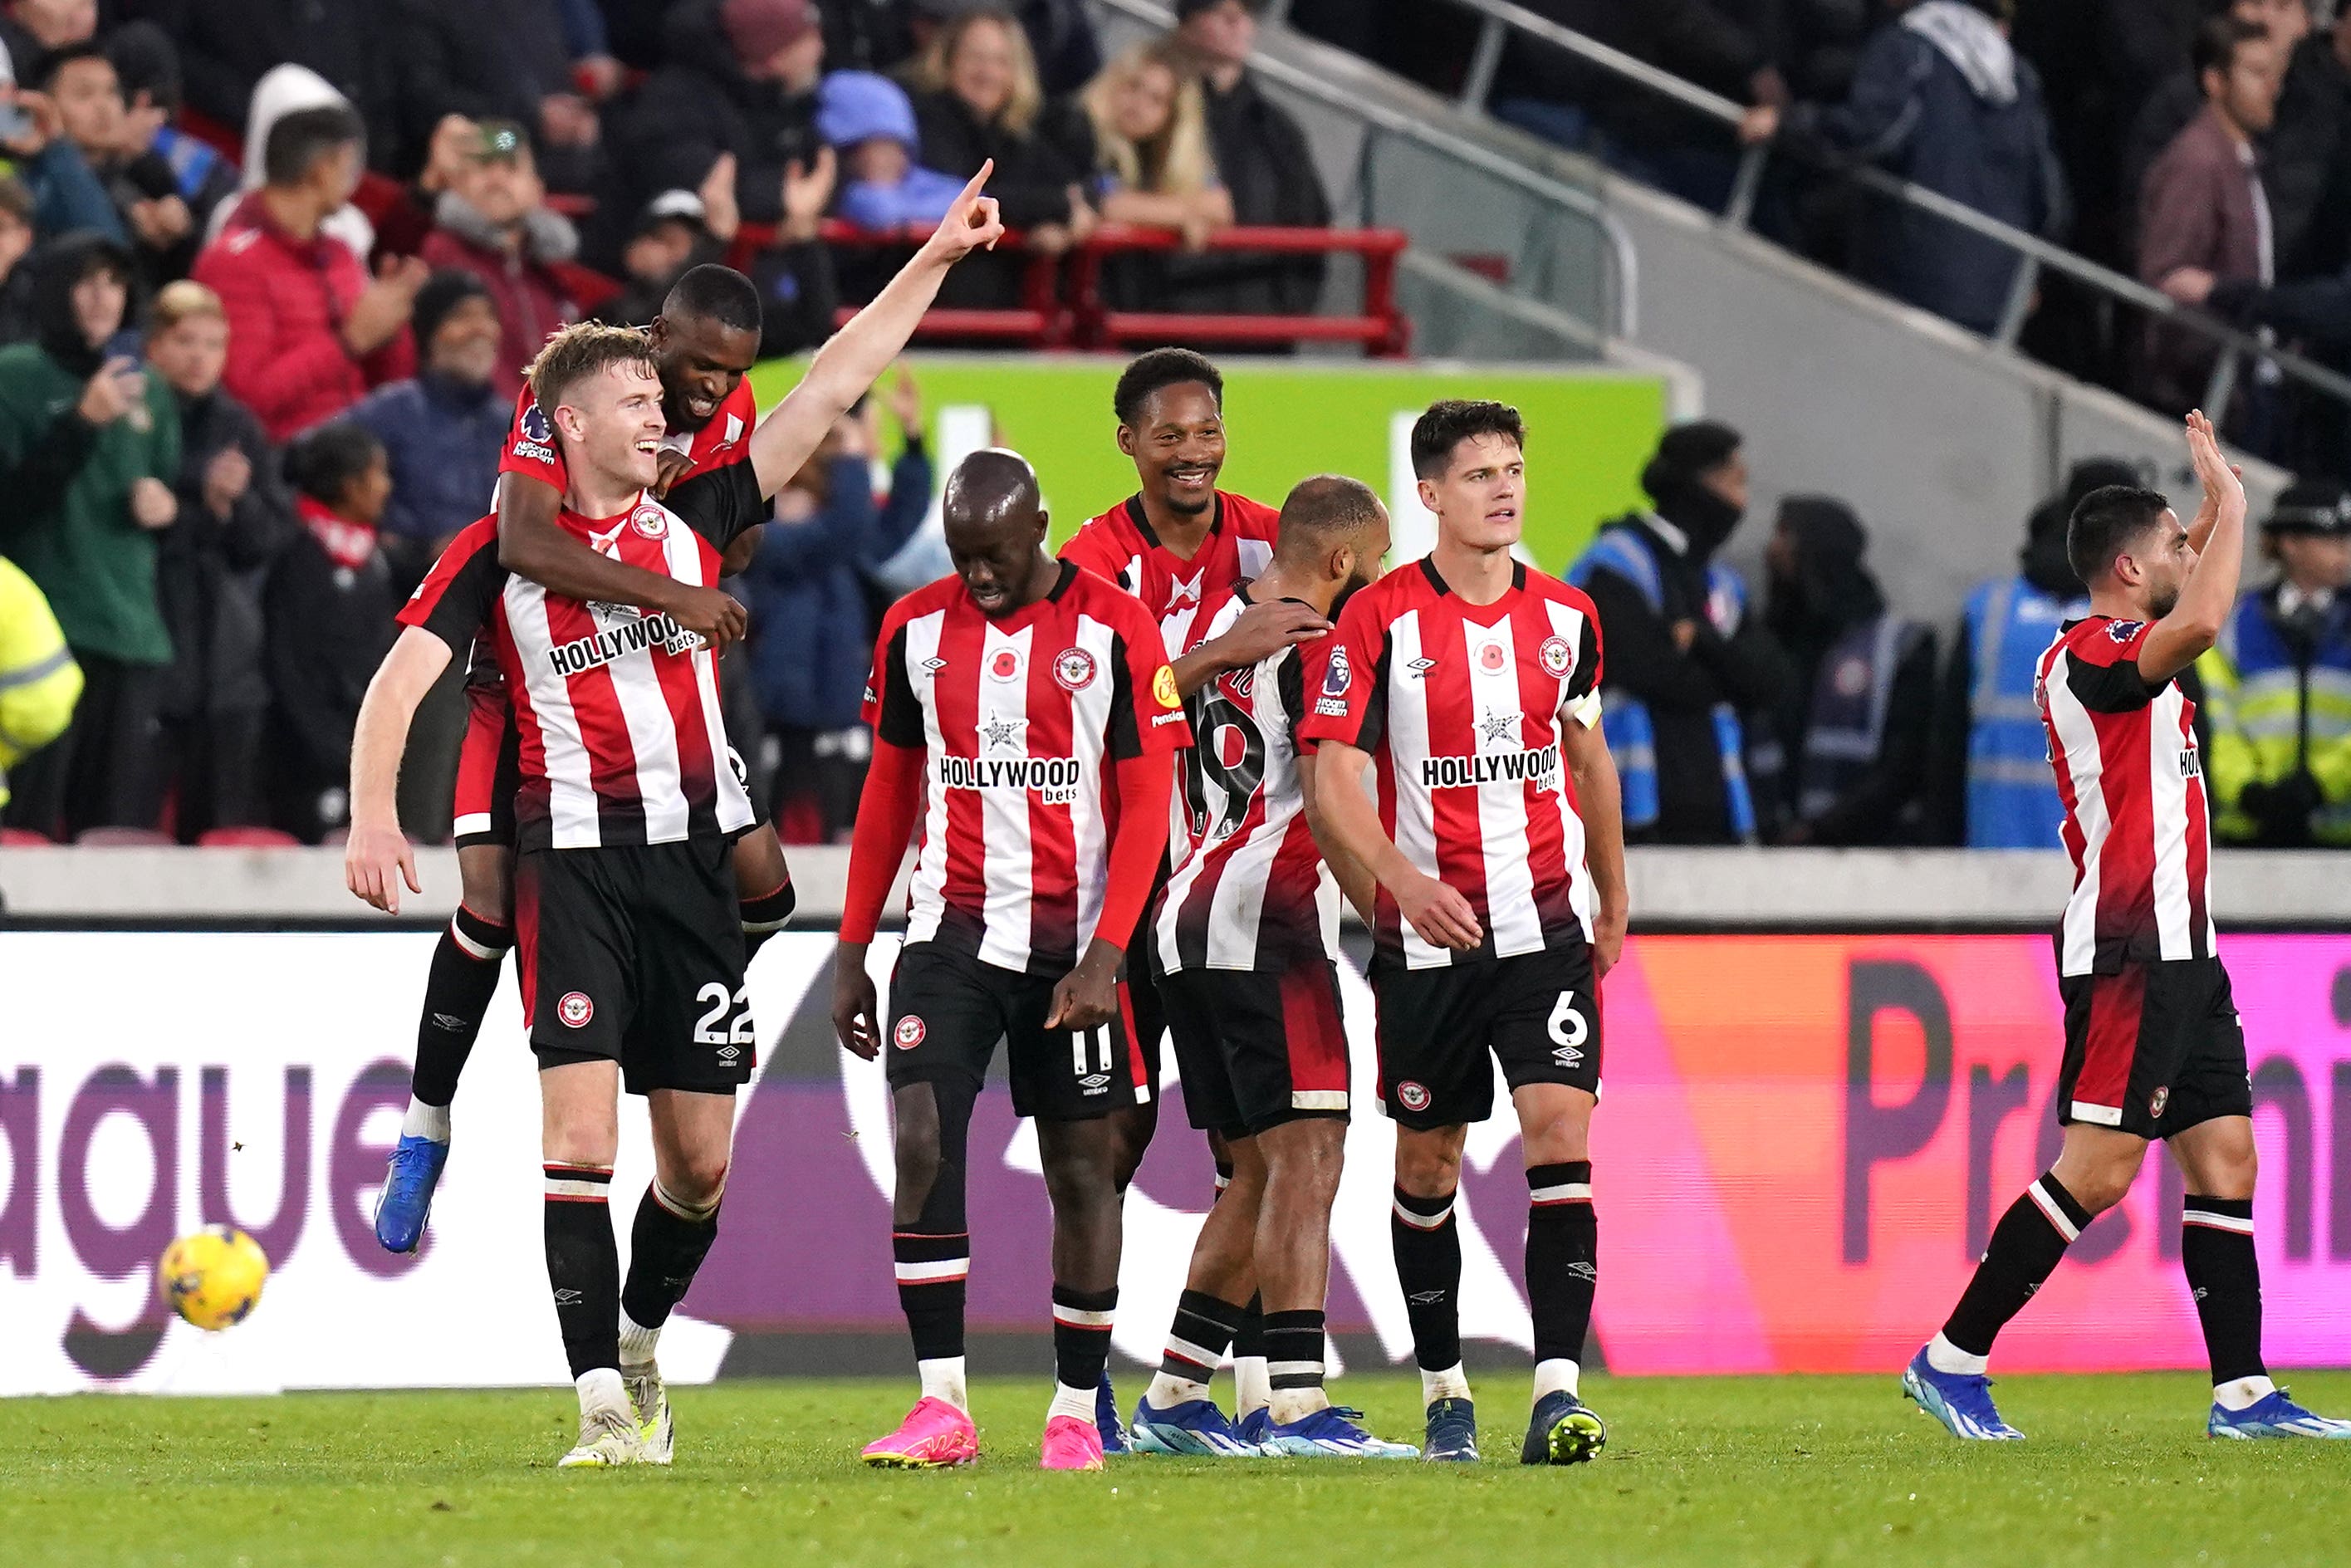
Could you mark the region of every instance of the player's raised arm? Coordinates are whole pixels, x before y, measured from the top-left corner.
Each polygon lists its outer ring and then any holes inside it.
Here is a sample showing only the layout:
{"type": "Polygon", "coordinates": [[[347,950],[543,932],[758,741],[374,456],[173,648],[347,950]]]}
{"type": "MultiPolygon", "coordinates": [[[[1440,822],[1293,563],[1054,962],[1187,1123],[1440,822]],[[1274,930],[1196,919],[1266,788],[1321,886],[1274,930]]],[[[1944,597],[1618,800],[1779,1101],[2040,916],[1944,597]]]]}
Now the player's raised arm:
{"type": "Polygon", "coordinates": [[[2205,536],[2199,545],[2195,529],[2189,530],[2188,546],[2198,556],[2180,586],[2177,601],[2151,628],[2137,659],[2141,678],[2153,689],[2184,670],[2217,642],[2236,602],[2241,572],[2246,498],[2240,477],[2222,454],[2211,422],[2199,410],[2188,415],[2186,429],[2189,455],[2206,499],[2196,521],[2205,536]]]}
{"type": "Polygon", "coordinates": [[[1575,810],[1585,830],[1585,859],[1596,897],[1593,944],[1595,978],[1604,977],[1620,957],[1629,921],[1629,894],[1625,863],[1620,780],[1600,728],[1571,711],[1562,714],[1560,727],[1563,760],[1575,787],[1575,810]]]}
{"type": "Polygon", "coordinates": [[[866,393],[911,338],[952,267],[976,248],[991,247],[1004,231],[996,200],[979,193],[993,167],[990,160],[972,177],[930,238],[881,292],[822,347],[798,385],[752,434],[749,450],[762,497],[771,497],[802,465],[842,414],[866,393]]]}
{"type": "Polygon", "coordinates": [[[404,878],[411,892],[422,893],[413,851],[399,826],[396,796],[399,768],[415,709],[453,657],[450,645],[432,632],[414,625],[404,630],[371,680],[355,723],[350,779],[351,825],[346,846],[346,885],[360,899],[392,915],[399,913],[399,881],[404,878]]]}
{"type": "Polygon", "coordinates": [[[1334,851],[1360,862],[1376,882],[1394,897],[1404,918],[1430,945],[1467,951],[1479,946],[1483,933],[1472,905],[1458,891],[1416,868],[1386,834],[1363,780],[1370,756],[1351,744],[1325,738],[1317,745],[1315,771],[1318,800],[1326,855],[1336,865],[1334,851]]]}

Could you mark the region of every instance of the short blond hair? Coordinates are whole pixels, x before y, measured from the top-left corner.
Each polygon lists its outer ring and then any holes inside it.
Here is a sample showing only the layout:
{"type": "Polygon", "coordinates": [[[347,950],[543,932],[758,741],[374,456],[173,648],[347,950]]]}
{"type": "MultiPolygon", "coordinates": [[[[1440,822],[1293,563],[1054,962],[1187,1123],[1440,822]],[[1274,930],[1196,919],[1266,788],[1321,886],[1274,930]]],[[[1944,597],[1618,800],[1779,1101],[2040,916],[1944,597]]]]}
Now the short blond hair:
{"type": "Polygon", "coordinates": [[[208,318],[226,322],[226,313],[221,300],[212,289],[190,279],[180,279],[166,285],[155,297],[151,312],[152,329],[157,332],[167,331],[191,319],[208,318]]]}
{"type": "Polygon", "coordinates": [[[650,374],[658,377],[658,367],[650,339],[642,329],[590,320],[569,324],[551,335],[526,371],[534,402],[551,421],[553,411],[575,385],[615,364],[640,364],[650,374]]]}

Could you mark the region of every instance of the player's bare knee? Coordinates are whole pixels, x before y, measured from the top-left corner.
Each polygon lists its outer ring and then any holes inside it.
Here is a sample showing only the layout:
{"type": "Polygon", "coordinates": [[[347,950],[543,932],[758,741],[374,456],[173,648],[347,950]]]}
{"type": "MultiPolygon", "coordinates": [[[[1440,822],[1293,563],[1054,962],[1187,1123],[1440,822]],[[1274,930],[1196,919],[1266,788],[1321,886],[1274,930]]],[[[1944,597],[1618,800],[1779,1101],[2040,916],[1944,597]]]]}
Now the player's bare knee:
{"type": "Polygon", "coordinates": [[[512,925],[512,856],[505,847],[493,844],[479,844],[464,847],[457,852],[461,881],[462,906],[482,920],[499,925],[512,925]]]}
{"type": "Polygon", "coordinates": [[[1411,1197],[1433,1198],[1449,1197],[1458,1189],[1466,1128],[1444,1128],[1423,1132],[1399,1128],[1395,1159],[1395,1185],[1411,1197]]]}

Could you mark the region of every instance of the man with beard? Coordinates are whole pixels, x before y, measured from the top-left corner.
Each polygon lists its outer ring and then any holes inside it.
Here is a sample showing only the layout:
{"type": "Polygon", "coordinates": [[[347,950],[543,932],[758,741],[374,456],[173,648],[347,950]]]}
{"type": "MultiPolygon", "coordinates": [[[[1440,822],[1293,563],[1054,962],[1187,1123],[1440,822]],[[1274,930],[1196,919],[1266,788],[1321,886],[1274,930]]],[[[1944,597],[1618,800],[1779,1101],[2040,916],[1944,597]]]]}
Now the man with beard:
{"type": "Polygon", "coordinates": [[[1613,654],[1606,675],[1604,718],[1610,750],[1619,760],[1627,841],[1703,845],[1755,841],[1758,826],[1745,764],[1744,714],[1768,709],[1779,700],[1789,678],[1785,659],[1749,607],[1741,580],[1713,559],[1744,516],[1749,476],[1740,433],[1718,422],[1699,420],[1667,430],[1640,480],[1655,506],[1606,525],[1568,578],[1591,596],[1613,654]]]}
{"type": "Polygon", "coordinates": [[[1769,734],[1750,748],[1767,836],[1787,844],[1866,845],[1917,841],[1923,815],[1922,796],[1935,697],[1936,639],[1929,628],[1890,612],[1876,578],[1863,563],[1867,537],[1846,504],[1823,497],[1785,498],[1765,558],[1770,577],[1764,622],[1792,661],[1792,677],[1769,734]]]}

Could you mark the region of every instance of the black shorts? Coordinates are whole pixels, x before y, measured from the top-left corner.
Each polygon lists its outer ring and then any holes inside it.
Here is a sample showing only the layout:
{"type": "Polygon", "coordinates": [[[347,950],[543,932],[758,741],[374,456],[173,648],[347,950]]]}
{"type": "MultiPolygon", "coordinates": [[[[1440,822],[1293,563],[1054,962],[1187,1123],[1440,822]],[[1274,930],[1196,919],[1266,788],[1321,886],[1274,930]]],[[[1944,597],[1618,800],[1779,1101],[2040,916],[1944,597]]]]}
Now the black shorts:
{"type": "Polygon", "coordinates": [[[975,1090],[983,1081],[999,1039],[1007,1044],[1012,1103],[1017,1114],[1055,1121],[1090,1121],[1137,1102],[1132,1058],[1116,1023],[1084,1031],[1043,1027],[1058,977],[1004,969],[933,941],[904,946],[893,971],[885,1074],[892,1088],[946,1078],[966,1079],[975,1090]]]}
{"type": "Polygon", "coordinates": [[[2229,977],[2219,958],[2126,964],[2119,973],[2062,977],[2059,985],[2065,1006],[2066,1045],[2058,1084],[2058,1121],[2106,1126],[2151,1140],[2164,1139],[2216,1117],[2252,1114],[2247,1051],[2229,977]]]}
{"type": "Polygon", "coordinates": [[[1191,1126],[1230,1138],[1255,1134],[1291,1121],[1313,1117],[1348,1119],[1349,1054],[1333,963],[1296,962],[1281,971],[1186,970],[1158,977],[1191,1126]]]}
{"type": "Polygon", "coordinates": [[[525,852],[517,859],[516,886],[518,972],[529,1038],[543,1067],[599,1059],[619,1061],[629,1092],[643,1094],[660,1088],[728,1094],[748,1082],[756,1061],[756,1036],[745,983],[746,962],[729,838],[705,835],[674,843],[525,852]]]}
{"type": "Polygon", "coordinates": [[[1602,1053],[1601,1021],[1588,947],[1580,944],[1537,953],[1414,970],[1384,954],[1376,955],[1369,976],[1376,1000],[1381,1093],[1386,1113],[1402,1126],[1424,1129],[1484,1121],[1493,1109],[1492,1061],[1498,1059],[1510,1090],[1534,1083],[1557,1083],[1599,1094],[1602,1053]]]}

